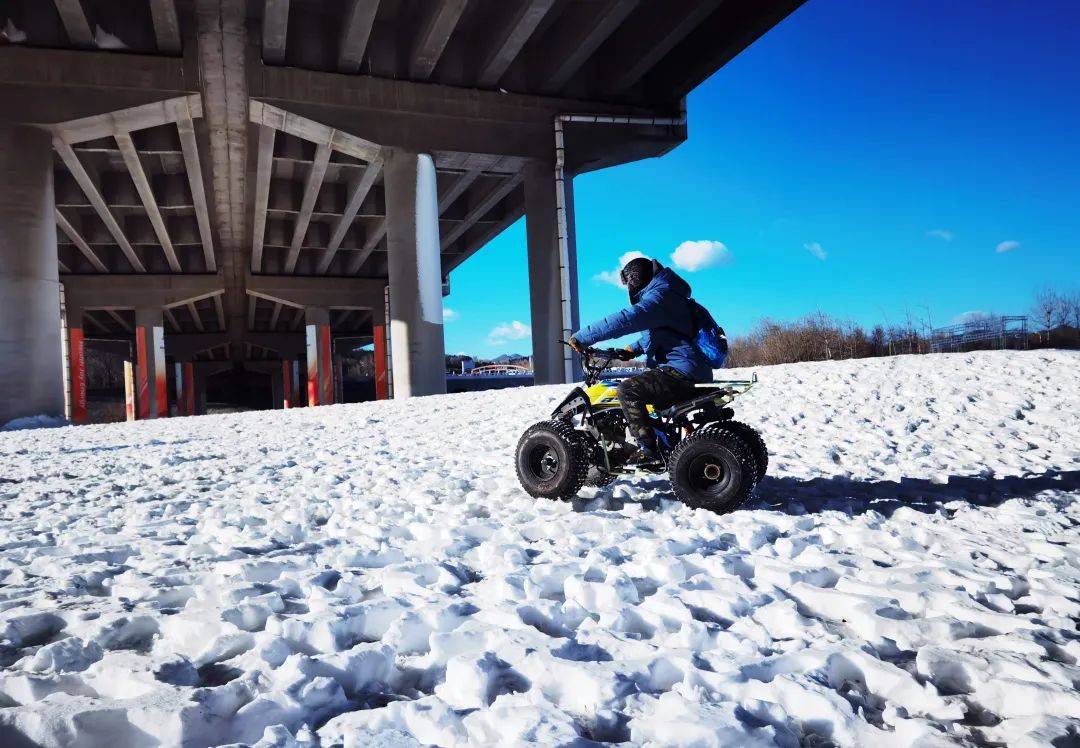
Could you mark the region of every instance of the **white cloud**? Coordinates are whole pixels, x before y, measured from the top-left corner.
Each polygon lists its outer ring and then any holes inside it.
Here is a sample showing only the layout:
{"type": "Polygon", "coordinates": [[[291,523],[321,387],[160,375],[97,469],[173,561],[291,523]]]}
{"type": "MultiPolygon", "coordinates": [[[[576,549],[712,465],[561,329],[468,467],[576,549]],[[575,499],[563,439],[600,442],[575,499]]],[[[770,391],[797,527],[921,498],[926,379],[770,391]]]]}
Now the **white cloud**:
{"type": "Polygon", "coordinates": [[[731,262],[732,256],[730,252],[722,242],[706,240],[699,240],[695,241],[684,241],[675,249],[671,256],[672,263],[678,268],[691,272],[731,262]]]}
{"type": "Polygon", "coordinates": [[[954,317],[949,321],[953,324],[963,324],[969,322],[978,320],[989,316],[988,312],[981,310],[971,310],[960,314],[954,317]]]}
{"type": "Polygon", "coordinates": [[[999,243],[996,247],[996,253],[1006,253],[1018,249],[1021,245],[1020,241],[1012,240],[1007,240],[999,243]]]}
{"type": "Polygon", "coordinates": [[[633,259],[641,257],[647,257],[641,251],[634,250],[625,253],[619,257],[618,264],[614,270],[610,271],[603,271],[593,276],[594,280],[608,283],[620,288],[624,287],[620,278],[620,272],[623,266],[628,262],[633,259]]]}
{"type": "Polygon", "coordinates": [[[951,242],[954,238],[954,234],[951,230],[945,229],[932,229],[925,234],[929,237],[940,239],[946,242],[951,242]]]}
{"type": "Polygon", "coordinates": [[[509,323],[501,323],[491,330],[488,336],[487,343],[494,345],[498,345],[513,340],[520,340],[531,336],[531,327],[519,321],[515,320],[509,323]]]}
{"type": "Polygon", "coordinates": [[[819,242],[810,242],[805,244],[804,245],[805,249],[810,252],[813,256],[822,261],[827,260],[827,253],[819,242]]]}
{"type": "Polygon", "coordinates": [[[449,322],[457,320],[461,316],[458,312],[448,307],[444,307],[443,314],[444,322],[449,322]]]}

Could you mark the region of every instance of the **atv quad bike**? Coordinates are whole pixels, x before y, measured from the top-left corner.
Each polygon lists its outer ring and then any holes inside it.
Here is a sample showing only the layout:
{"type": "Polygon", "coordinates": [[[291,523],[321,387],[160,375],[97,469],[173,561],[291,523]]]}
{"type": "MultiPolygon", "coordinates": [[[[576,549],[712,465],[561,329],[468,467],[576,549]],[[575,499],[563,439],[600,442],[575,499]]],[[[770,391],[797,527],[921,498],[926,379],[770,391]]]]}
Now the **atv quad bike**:
{"type": "Polygon", "coordinates": [[[623,352],[618,350],[589,348],[583,353],[584,387],[575,387],[553,412],[550,420],[540,422],[527,429],[517,445],[516,470],[523,488],[534,497],[565,500],[573,499],[584,485],[606,486],[622,475],[659,472],[666,466],[676,496],[688,506],[724,513],[734,510],[746,499],[766,472],[769,454],[759,433],[747,424],[732,420],[734,414],[729,405],[735,397],[749,390],[758,380],[726,380],[696,385],[702,394],[658,412],[649,407],[657,439],[657,448],[664,465],[650,469],[626,463],[637,447],[628,441],[627,424],[618,397],[618,381],[601,379],[602,374],[623,352]]]}

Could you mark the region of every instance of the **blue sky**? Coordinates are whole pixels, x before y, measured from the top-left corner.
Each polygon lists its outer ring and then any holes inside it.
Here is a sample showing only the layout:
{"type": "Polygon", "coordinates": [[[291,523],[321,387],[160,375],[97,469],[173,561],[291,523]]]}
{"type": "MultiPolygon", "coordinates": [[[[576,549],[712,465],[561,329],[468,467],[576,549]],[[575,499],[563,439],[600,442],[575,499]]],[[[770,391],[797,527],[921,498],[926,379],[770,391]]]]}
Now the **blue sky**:
{"type": "MultiPolygon", "coordinates": [[[[1063,290],[1080,288],[1080,7],[1073,0],[964,2],[945,0],[811,0],[689,96],[689,140],[666,156],[580,176],[575,181],[582,320],[589,321],[623,305],[626,292],[596,277],[617,267],[620,255],[637,250],[670,265],[674,249],[687,240],[724,244],[697,245],[724,262],[682,274],[729,333],[746,332],[761,316],[788,319],[819,311],[868,325],[902,321],[907,313],[941,325],[970,310],[1024,313],[1037,286],[1051,283],[1063,290]]],[[[452,273],[446,329],[446,351],[484,355],[531,350],[524,223],[522,219],[452,273]]]]}

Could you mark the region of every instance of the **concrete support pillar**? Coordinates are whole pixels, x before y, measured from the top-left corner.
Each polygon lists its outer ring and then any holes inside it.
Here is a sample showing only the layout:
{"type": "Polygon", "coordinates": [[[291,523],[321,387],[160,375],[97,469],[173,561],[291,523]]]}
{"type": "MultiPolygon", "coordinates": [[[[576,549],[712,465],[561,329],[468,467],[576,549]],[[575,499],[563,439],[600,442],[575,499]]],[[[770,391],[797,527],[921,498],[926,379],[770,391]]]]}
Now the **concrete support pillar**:
{"type": "Polygon", "coordinates": [[[0,426],[12,419],[42,414],[63,417],[65,411],[57,247],[53,184],[53,160],[50,136],[42,130],[0,122],[0,321],[0,426]]]}
{"type": "Polygon", "coordinates": [[[434,163],[429,155],[393,150],[385,163],[384,179],[386,194],[387,231],[390,298],[390,336],[393,350],[392,363],[395,398],[444,393],[446,389],[443,328],[441,252],[438,219],[438,198],[434,163]]]}
{"type": "Polygon", "coordinates": [[[271,394],[272,398],[271,405],[271,409],[284,409],[284,394],[285,378],[281,369],[275,368],[269,372],[271,387],[271,394]]]}
{"type": "Polygon", "coordinates": [[[565,348],[558,341],[568,338],[567,330],[576,332],[580,323],[578,311],[576,245],[572,215],[572,190],[568,179],[566,183],[568,268],[570,284],[569,319],[564,319],[563,294],[557,222],[554,166],[541,162],[532,162],[526,166],[525,179],[526,220],[534,374],[536,384],[566,383],[565,348]]]}
{"type": "Polygon", "coordinates": [[[125,359],[124,364],[125,415],[125,421],[132,421],[136,420],[136,397],[135,374],[135,362],[125,359]]]}
{"type": "Polygon", "coordinates": [[[206,386],[207,374],[199,369],[195,369],[193,376],[193,415],[202,415],[206,413],[206,386]]]}
{"type": "Polygon", "coordinates": [[[307,400],[309,406],[333,404],[334,394],[331,352],[330,318],[329,309],[322,307],[305,307],[305,314],[307,349],[307,400]]]}
{"type": "Polygon", "coordinates": [[[385,324],[374,324],[373,329],[373,369],[375,396],[376,400],[385,400],[389,398],[388,379],[388,361],[386,328],[385,324]]]}
{"type": "Polygon", "coordinates": [[[389,388],[388,373],[390,361],[388,347],[385,304],[378,304],[372,311],[373,359],[373,375],[376,400],[384,400],[389,398],[389,388]]]}
{"type": "Polygon", "coordinates": [[[88,419],[87,386],[85,360],[85,340],[83,324],[83,313],[81,309],[68,306],[66,310],[67,318],[68,350],[70,393],[70,421],[75,424],[85,424],[88,419]]]}
{"type": "Polygon", "coordinates": [[[160,417],[168,417],[168,399],[166,378],[163,309],[156,308],[139,308],[135,310],[136,324],[136,418],[141,419],[160,417]]]}
{"type": "Polygon", "coordinates": [[[337,354],[332,357],[333,365],[333,382],[334,402],[341,403],[345,403],[344,390],[344,371],[343,358],[337,354]]]}
{"type": "Polygon", "coordinates": [[[194,363],[190,361],[178,361],[175,365],[177,373],[176,378],[176,386],[177,398],[176,407],[177,415],[184,416],[192,416],[196,414],[195,401],[195,384],[194,363]]]}
{"type": "MultiPolygon", "coordinates": [[[[294,407],[296,395],[296,390],[294,372],[296,362],[288,359],[281,361],[281,369],[280,376],[282,384],[280,408],[287,409],[294,407]]],[[[276,403],[274,407],[278,407],[276,403]]]]}

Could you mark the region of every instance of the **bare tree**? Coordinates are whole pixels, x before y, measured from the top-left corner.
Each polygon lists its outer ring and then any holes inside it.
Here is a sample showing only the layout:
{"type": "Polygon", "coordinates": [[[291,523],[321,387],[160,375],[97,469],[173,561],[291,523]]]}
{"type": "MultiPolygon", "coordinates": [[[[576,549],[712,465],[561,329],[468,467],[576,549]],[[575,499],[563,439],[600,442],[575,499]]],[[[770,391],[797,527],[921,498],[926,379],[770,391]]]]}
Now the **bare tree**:
{"type": "Polygon", "coordinates": [[[1063,309],[1066,323],[1072,327],[1074,335],[1080,343],[1080,289],[1075,289],[1063,297],[1063,309]]]}
{"type": "Polygon", "coordinates": [[[1032,308],[1032,316],[1043,331],[1043,340],[1044,344],[1048,343],[1051,331],[1060,318],[1062,306],[1061,298],[1057,292],[1049,286],[1045,286],[1036,291],[1032,308]]]}

